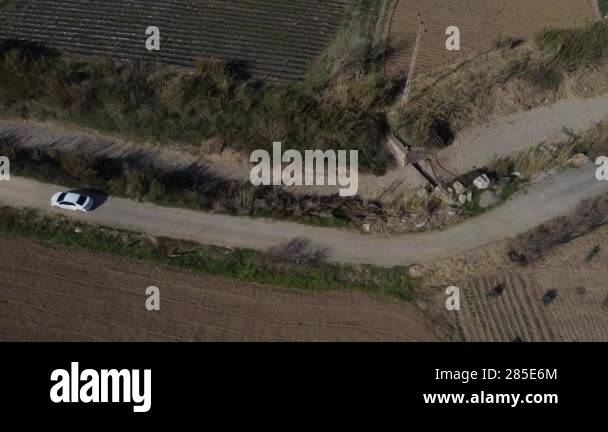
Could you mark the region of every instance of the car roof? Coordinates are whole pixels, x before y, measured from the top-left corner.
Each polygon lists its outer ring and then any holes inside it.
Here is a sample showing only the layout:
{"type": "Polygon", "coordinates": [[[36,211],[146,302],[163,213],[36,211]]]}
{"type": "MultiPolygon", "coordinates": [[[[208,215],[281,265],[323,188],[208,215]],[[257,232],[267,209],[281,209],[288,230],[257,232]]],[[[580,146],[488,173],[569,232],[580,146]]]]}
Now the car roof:
{"type": "Polygon", "coordinates": [[[67,202],[76,203],[77,201],[81,196],[80,194],[70,192],[69,194],[68,192],[62,200],[63,202],[67,202]]]}

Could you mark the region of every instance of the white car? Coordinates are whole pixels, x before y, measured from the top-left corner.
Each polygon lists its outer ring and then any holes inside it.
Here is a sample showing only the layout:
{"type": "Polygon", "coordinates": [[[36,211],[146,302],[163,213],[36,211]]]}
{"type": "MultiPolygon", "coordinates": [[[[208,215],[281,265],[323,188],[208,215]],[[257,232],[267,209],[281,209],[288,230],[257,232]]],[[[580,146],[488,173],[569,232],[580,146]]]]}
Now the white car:
{"type": "Polygon", "coordinates": [[[68,210],[85,212],[89,211],[92,207],[94,203],[93,199],[90,197],[79,193],[71,192],[58,192],[52,196],[50,203],[52,207],[57,208],[68,210]]]}

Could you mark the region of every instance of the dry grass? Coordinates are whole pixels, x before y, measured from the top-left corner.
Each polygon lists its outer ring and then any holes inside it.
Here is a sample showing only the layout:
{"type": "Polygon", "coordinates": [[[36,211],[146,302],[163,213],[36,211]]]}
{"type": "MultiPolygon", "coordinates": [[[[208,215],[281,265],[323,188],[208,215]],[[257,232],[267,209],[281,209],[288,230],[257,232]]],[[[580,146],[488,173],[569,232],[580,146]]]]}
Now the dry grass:
{"type": "Polygon", "coordinates": [[[592,231],[608,222],[608,194],[597,198],[586,201],[578,206],[576,210],[565,216],[559,217],[553,220],[516,237],[511,244],[509,256],[513,261],[526,265],[538,259],[557,246],[568,242],[592,231]]]}
{"type": "Polygon", "coordinates": [[[553,103],[567,97],[591,97],[608,91],[606,51],[601,45],[606,37],[604,33],[605,24],[591,24],[585,27],[540,34],[538,45],[529,42],[513,48],[513,44],[499,44],[500,48],[495,48],[487,52],[475,55],[455,64],[439,68],[417,78],[413,85],[411,100],[403,111],[396,107],[390,114],[389,121],[392,127],[398,131],[403,138],[417,145],[432,145],[430,127],[437,119],[446,122],[454,133],[485,122],[494,116],[511,114],[515,112],[553,103]],[[577,61],[572,59],[569,53],[577,51],[584,35],[589,36],[588,44],[583,51],[584,55],[577,61]],[[559,40],[564,45],[562,50],[557,49],[559,40]]]}

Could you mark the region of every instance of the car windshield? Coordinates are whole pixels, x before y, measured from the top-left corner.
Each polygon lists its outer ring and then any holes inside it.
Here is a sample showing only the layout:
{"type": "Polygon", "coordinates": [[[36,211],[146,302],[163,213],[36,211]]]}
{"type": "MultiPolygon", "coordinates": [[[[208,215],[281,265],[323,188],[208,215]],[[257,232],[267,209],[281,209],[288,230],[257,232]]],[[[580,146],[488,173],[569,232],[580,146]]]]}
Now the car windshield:
{"type": "Polygon", "coordinates": [[[85,203],[86,199],[86,197],[84,196],[80,196],[77,201],[77,204],[82,205],[85,203]]]}
{"type": "Polygon", "coordinates": [[[65,197],[66,195],[66,193],[61,193],[58,197],[57,201],[61,202],[65,197]]]}

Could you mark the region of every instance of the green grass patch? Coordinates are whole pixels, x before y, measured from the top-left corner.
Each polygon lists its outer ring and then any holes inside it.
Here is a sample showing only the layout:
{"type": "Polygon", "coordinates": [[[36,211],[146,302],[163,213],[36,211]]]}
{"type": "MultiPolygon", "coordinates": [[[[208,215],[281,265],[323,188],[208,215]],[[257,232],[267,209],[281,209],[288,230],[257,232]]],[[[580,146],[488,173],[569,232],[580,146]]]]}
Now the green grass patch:
{"type": "Polygon", "coordinates": [[[245,250],[228,249],[162,237],[154,238],[135,232],[91,225],[64,217],[44,215],[34,210],[19,210],[8,207],[0,207],[0,234],[7,236],[19,236],[34,239],[54,245],[79,248],[131,258],[142,259],[212,275],[259,283],[298,289],[319,291],[336,290],[355,290],[390,296],[403,300],[411,300],[414,285],[406,267],[396,267],[388,269],[366,265],[333,264],[325,262],[322,254],[305,242],[294,242],[287,246],[268,253],[245,250]]]}
{"type": "Polygon", "coordinates": [[[498,206],[503,204],[522,188],[522,182],[513,180],[504,185],[500,193],[500,202],[493,206],[485,208],[481,207],[480,202],[482,191],[475,189],[473,192],[473,197],[471,202],[466,205],[463,212],[463,216],[468,219],[479,216],[498,206]]]}
{"type": "Polygon", "coordinates": [[[463,216],[467,219],[479,216],[486,212],[488,210],[481,207],[479,203],[480,199],[481,191],[475,189],[473,192],[473,196],[471,202],[466,205],[463,212],[463,216]]]}
{"type": "Polygon", "coordinates": [[[600,10],[603,16],[608,16],[608,0],[599,0],[599,4],[600,10]]]}
{"type": "Polygon", "coordinates": [[[507,184],[506,184],[501,193],[501,200],[504,202],[508,200],[520,190],[522,186],[522,183],[517,181],[518,182],[514,181],[507,184]]]}

